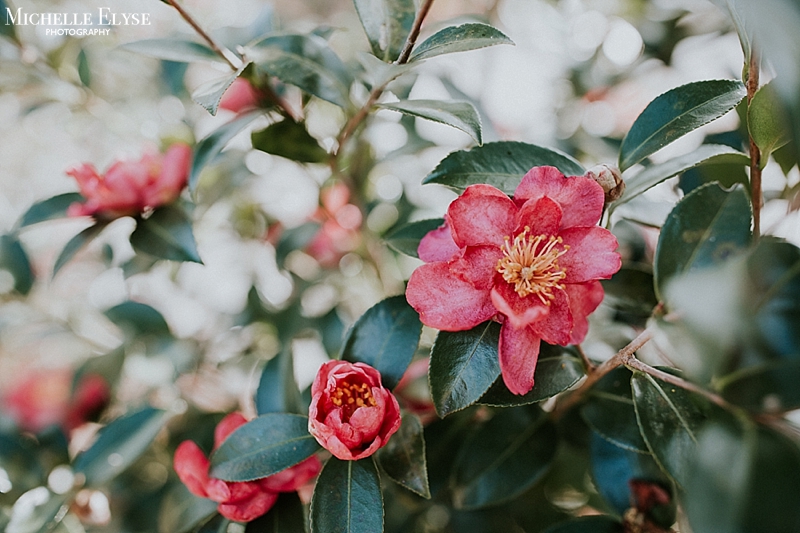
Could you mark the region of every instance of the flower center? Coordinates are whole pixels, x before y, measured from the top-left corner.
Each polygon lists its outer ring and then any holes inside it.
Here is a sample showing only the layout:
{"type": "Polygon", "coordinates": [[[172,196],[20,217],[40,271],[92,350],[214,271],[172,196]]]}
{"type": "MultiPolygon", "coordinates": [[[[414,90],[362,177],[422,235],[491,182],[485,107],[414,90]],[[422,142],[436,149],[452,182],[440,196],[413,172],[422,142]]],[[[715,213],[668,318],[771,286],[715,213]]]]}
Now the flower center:
{"type": "Polygon", "coordinates": [[[356,384],[343,381],[336,387],[331,396],[331,400],[334,405],[343,409],[343,420],[349,419],[356,410],[361,407],[369,407],[376,406],[377,403],[371,392],[370,387],[364,383],[356,384]]]}
{"type": "Polygon", "coordinates": [[[563,242],[561,237],[538,235],[528,235],[530,228],[526,226],[523,232],[517,235],[512,242],[509,236],[505,236],[505,242],[501,249],[505,255],[498,261],[496,268],[506,282],[514,284],[514,289],[521,298],[534,294],[547,306],[555,297],[553,293],[554,288],[564,289],[564,284],[558,283],[566,277],[566,272],[558,263],[558,258],[567,252],[569,246],[556,247],[563,242]]]}

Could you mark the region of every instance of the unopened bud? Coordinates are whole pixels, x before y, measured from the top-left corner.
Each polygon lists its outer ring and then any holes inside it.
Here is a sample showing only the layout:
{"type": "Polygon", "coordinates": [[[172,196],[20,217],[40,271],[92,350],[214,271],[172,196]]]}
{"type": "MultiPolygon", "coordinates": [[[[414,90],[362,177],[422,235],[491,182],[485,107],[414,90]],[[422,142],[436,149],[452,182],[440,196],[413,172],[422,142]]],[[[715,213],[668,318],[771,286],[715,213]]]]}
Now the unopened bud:
{"type": "Polygon", "coordinates": [[[618,169],[614,167],[604,164],[599,164],[588,170],[585,176],[597,182],[602,187],[605,194],[605,203],[608,204],[620,198],[624,192],[625,184],[618,169]]]}

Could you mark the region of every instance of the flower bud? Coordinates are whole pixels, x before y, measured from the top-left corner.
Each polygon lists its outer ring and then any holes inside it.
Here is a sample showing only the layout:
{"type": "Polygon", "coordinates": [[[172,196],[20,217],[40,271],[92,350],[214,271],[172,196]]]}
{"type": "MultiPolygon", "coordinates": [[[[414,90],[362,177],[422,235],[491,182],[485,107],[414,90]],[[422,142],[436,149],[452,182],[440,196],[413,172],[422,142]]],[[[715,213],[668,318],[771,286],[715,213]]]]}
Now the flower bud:
{"type": "Polygon", "coordinates": [[[598,164],[587,171],[585,177],[589,178],[601,185],[605,194],[605,203],[608,204],[620,198],[625,190],[625,184],[618,169],[614,167],[604,164],[598,164]]]}

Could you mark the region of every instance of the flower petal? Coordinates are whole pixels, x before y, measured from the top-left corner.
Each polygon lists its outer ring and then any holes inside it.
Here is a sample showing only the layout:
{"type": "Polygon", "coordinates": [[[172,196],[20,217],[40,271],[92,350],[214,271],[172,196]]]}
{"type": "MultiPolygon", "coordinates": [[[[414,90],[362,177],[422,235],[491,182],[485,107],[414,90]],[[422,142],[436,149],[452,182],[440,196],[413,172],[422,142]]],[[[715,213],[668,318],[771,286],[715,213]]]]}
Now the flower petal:
{"type": "Polygon", "coordinates": [[[420,314],[420,320],[427,326],[446,331],[460,331],[469,329],[491,318],[496,312],[488,291],[476,289],[472,284],[460,278],[451,271],[447,263],[431,263],[420,266],[411,274],[406,291],[407,302],[420,314]]]}
{"type": "Polygon", "coordinates": [[[276,492],[290,492],[295,491],[318,475],[322,468],[322,464],[316,455],[312,456],[294,466],[263,479],[259,482],[265,490],[276,492]]]}
{"type": "Polygon", "coordinates": [[[518,224],[515,233],[520,233],[527,227],[529,230],[530,235],[556,235],[561,225],[563,214],[561,207],[558,203],[548,197],[542,197],[537,199],[532,199],[524,203],[521,208],[518,217],[518,224]]]}
{"type": "Polygon", "coordinates": [[[441,261],[449,261],[458,253],[459,249],[453,240],[453,238],[449,227],[446,223],[440,227],[427,233],[421,240],[417,250],[418,255],[420,259],[427,263],[441,261]]]}
{"type": "Polygon", "coordinates": [[[228,436],[241,426],[245,424],[247,420],[240,412],[233,412],[224,417],[218,424],[215,429],[215,442],[214,449],[217,449],[228,436]]]}
{"type": "Polygon", "coordinates": [[[471,283],[477,289],[487,291],[491,289],[496,272],[496,267],[499,261],[503,256],[503,252],[501,248],[496,246],[470,246],[465,248],[461,257],[450,262],[450,270],[460,278],[471,283]]]}
{"type": "Polygon", "coordinates": [[[579,344],[584,340],[588,331],[588,323],[587,316],[593,312],[603,300],[604,292],[602,285],[599,281],[590,281],[590,282],[579,284],[567,284],[565,290],[568,296],[573,320],[573,327],[569,344],[579,344]]]}
{"type": "Polygon", "coordinates": [[[179,196],[180,192],[187,183],[192,157],[192,149],[185,143],[174,143],[166,152],[161,163],[160,173],[157,178],[144,192],[144,201],[146,205],[152,207],[171,202],[179,196]]]}
{"type": "Polygon", "coordinates": [[[579,283],[591,280],[611,278],[621,267],[621,255],[615,251],[618,245],[617,240],[611,232],[603,228],[594,227],[569,228],[560,232],[564,245],[569,246],[569,250],[559,258],[559,264],[566,273],[565,283],[579,283]]]}
{"type": "Polygon", "coordinates": [[[516,190],[514,196],[514,201],[520,206],[531,199],[536,199],[547,196],[559,203],[563,210],[562,229],[577,226],[594,226],[601,218],[604,202],[604,193],[602,187],[591,179],[583,177],[566,177],[555,167],[545,166],[532,168],[523,178],[516,190]]]}
{"type": "Polygon", "coordinates": [[[549,313],[540,320],[534,323],[530,326],[537,335],[543,340],[551,344],[567,345],[570,341],[570,336],[574,324],[570,306],[570,301],[567,294],[564,290],[557,289],[553,291],[554,299],[550,302],[549,313]]]}
{"type": "Polygon", "coordinates": [[[525,297],[520,297],[514,289],[513,285],[505,281],[498,274],[495,285],[491,291],[491,300],[496,310],[507,317],[508,321],[516,328],[522,328],[544,318],[550,311],[550,307],[542,303],[540,299],[534,295],[529,295],[525,297]]]}
{"type": "Polygon", "coordinates": [[[210,462],[200,448],[192,441],[184,441],[176,449],[173,462],[174,468],[179,478],[192,494],[201,497],[208,497],[206,487],[209,481],[208,473],[210,462]]]}
{"type": "Polygon", "coordinates": [[[530,327],[514,328],[509,322],[505,322],[501,329],[499,344],[499,361],[503,380],[507,388],[513,393],[519,395],[525,394],[531,390],[534,384],[534,373],[538,358],[540,345],[540,339],[530,327]]]}
{"type": "Polygon", "coordinates": [[[218,510],[221,515],[231,520],[241,522],[249,522],[267,513],[275,503],[278,497],[278,492],[259,491],[250,498],[246,500],[234,503],[222,503],[218,505],[218,510]]]}
{"type": "Polygon", "coordinates": [[[451,230],[455,244],[460,247],[483,245],[502,245],[504,237],[511,234],[515,226],[517,208],[512,200],[505,194],[492,186],[481,184],[468,186],[463,194],[451,203],[446,216],[446,220],[451,230]]]}

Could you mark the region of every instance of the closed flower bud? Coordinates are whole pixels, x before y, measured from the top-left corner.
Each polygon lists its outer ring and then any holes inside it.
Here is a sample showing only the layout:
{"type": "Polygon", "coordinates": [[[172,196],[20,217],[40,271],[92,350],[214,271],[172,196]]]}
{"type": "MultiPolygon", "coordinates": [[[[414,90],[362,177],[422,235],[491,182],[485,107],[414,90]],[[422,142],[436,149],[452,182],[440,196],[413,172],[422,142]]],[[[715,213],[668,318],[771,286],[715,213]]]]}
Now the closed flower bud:
{"type": "Polygon", "coordinates": [[[604,164],[598,164],[587,171],[584,177],[591,179],[596,182],[602,187],[605,194],[605,204],[608,204],[620,198],[625,190],[625,184],[618,169],[614,167],[604,164]]]}

